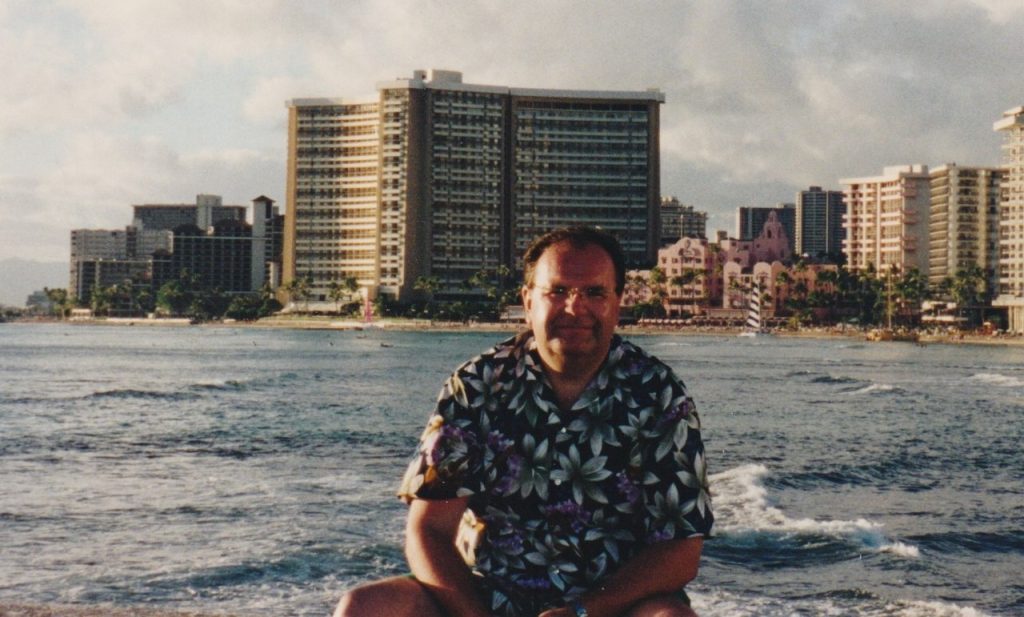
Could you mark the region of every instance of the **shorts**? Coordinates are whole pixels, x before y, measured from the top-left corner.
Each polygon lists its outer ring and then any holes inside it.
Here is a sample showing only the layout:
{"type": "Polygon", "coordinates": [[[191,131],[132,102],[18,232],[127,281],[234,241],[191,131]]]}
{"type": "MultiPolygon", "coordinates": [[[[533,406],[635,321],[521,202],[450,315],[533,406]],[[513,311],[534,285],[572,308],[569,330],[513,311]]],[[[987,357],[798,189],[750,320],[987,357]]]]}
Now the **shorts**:
{"type": "MultiPolygon", "coordinates": [[[[691,607],[691,601],[684,587],[671,594],[677,599],[681,601],[686,607],[691,607]]],[[[413,580],[417,580],[414,574],[410,573],[406,575],[413,580]]],[[[531,608],[530,610],[532,614],[536,614],[536,608],[531,608]]],[[[481,585],[481,587],[486,587],[485,585],[481,585]]]]}

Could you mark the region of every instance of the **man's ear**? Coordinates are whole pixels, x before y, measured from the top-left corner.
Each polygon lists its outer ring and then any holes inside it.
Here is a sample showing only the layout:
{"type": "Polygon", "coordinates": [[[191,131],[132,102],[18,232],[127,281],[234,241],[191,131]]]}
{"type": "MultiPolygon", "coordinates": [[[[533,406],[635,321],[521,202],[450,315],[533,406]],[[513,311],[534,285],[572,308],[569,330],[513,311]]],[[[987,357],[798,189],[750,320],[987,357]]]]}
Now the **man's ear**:
{"type": "Polygon", "coordinates": [[[523,305],[526,323],[530,326],[530,310],[532,303],[532,297],[530,293],[530,289],[524,285],[521,289],[521,297],[523,305]]]}

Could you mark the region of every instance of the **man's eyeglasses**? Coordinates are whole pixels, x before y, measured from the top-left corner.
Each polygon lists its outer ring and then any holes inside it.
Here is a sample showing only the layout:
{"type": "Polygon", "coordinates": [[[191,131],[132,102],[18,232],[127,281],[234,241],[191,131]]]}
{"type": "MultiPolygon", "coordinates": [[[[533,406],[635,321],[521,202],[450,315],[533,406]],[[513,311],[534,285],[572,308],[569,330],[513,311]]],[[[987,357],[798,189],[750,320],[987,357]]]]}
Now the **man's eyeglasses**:
{"type": "Polygon", "coordinates": [[[541,286],[535,286],[550,302],[561,303],[567,302],[574,295],[580,299],[595,304],[601,303],[609,299],[613,293],[610,290],[602,286],[572,287],[558,285],[549,287],[541,286]]]}

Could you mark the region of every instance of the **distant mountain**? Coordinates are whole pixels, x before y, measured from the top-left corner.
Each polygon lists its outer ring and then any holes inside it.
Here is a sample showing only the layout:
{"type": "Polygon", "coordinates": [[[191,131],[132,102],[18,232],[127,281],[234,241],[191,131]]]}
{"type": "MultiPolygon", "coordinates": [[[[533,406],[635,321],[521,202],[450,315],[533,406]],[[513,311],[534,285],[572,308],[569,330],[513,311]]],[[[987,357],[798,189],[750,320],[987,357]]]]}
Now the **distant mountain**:
{"type": "Polygon", "coordinates": [[[14,258],[0,259],[0,304],[15,307],[24,307],[28,295],[37,290],[41,290],[45,287],[54,288],[66,288],[69,283],[69,264],[65,262],[43,262],[14,258]]]}

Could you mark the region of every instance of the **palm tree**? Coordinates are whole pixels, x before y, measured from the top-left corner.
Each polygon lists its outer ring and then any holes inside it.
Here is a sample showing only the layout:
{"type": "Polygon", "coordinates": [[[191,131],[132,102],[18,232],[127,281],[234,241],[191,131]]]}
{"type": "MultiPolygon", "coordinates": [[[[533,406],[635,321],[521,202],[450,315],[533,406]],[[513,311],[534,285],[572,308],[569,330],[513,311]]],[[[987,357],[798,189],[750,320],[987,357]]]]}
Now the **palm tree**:
{"type": "Polygon", "coordinates": [[[358,292],[359,286],[358,279],[354,276],[348,276],[343,279],[342,284],[344,289],[349,293],[350,297],[358,292]]]}
{"type": "Polygon", "coordinates": [[[965,308],[982,304],[982,300],[987,297],[987,282],[984,270],[975,263],[965,268],[961,268],[954,274],[950,288],[950,292],[957,305],[961,318],[965,308]]]}
{"type": "Polygon", "coordinates": [[[666,293],[664,287],[667,281],[667,277],[663,269],[658,266],[654,266],[650,271],[649,284],[652,292],[655,297],[659,299],[663,299],[666,293]]]}
{"type": "Polygon", "coordinates": [[[433,321],[436,309],[434,296],[441,285],[440,281],[437,276],[420,276],[414,281],[413,289],[423,293],[427,296],[426,313],[432,323],[433,321]]]}
{"type": "Polygon", "coordinates": [[[729,305],[734,308],[739,307],[744,304],[741,299],[748,297],[749,289],[742,281],[740,277],[735,277],[729,280],[728,288],[731,293],[729,295],[729,305]],[[736,301],[736,296],[740,296],[740,302],[736,301]]]}
{"type": "Polygon", "coordinates": [[[50,289],[44,286],[44,293],[52,304],[53,310],[59,313],[62,320],[66,319],[68,311],[74,306],[74,298],[68,293],[67,289],[61,288],[50,289]]]}
{"type": "Polygon", "coordinates": [[[834,321],[838,311],[843,306],[843,296],[840,290],[840,270],[823,269],[815,272],[815,290],[809,295],[808,300],[813,308],[825,309],[824,314],[829,321],[834,321]]]}
{"type": "Polygon", "coordinates": [[[90,306],[95,316],[104,315],[108,313],[110,309],[112,297],[117,289],[113,287],[105,288],[97,284],[92,289],[90,300],[90,306]]]}
{"type": "Polygon", "coordinates": [[[655,266],[650,270],[649,279],[649,286],[653,296],[652,301],[660,306],[664,307],[667,295],[667,291],[665,287],[668,280],[667,276],[662,268],[655,266]]]}
{"type": "Polygon", "coordinates": [[[333,280],[328,283],[328,296],[335,304],[335,313],[340,313],[340,303],[343,298],[347,297],[350,293],[345,283],[337,280],[333,280]]]}
{"type": "Polygon", "coordinates": [[[627,274],[625,281],[625,286],[624,293],[633,294],[638,298],[639,298],[643,289],[646,285],[644,278],[639,274],[627,274]]]}
{"type": "Polygon", "coordinates": [[[915,308],[919,310],[922,302],[928,295],[928,285],[927,278],[916,268],[911,268],[901,274],[903,275],[895,281],[895,291],[896,295],[899,299],[901,307],[901,312],[912,312],[915,308]]]}
{"type": "Polygon", "coordinates": [[[294,278],[285,285],[285,289],[293,302],[298,301],[303,302],[304,306],[304,311],[308,313],[309,309],[308,301],[312,294],[311,285],[312,287],[312,276],[308,274],[306,276],[294,278]]]}
{"type": "Polygon", "coordinates": [[[697,313],[697,296],[694,289],[684,289],[691,285],[702,276],[702,271],[694,268],[686,268],[680,275],[673,277],[669,280],[670,285],[681,288],[681,295],[691,300],[691,313],[697,313]]]}
{"type": "Polygon", "coordinates": [[[824,293],[831,294],[835,293],[839,277],[838,271],[829,269],[823,269],[816,272],[815,277],[816,286],[822,287],[824,293]]]}
{"type": "MultiPolygon", "coordinates": [[[[792,278],[788,271],[782,270],[776,275],[775,282],[776,289],[781,289],[787,292],[792,281],[792,278]]],[[[782,308],[782,299],[789,294],[778,292],[776,294],[775,310],[778,311],[782,308]]]]}

